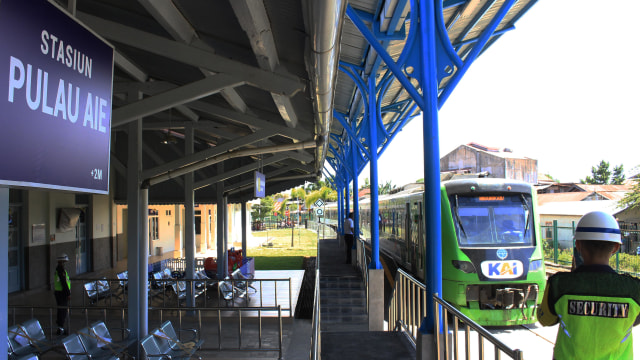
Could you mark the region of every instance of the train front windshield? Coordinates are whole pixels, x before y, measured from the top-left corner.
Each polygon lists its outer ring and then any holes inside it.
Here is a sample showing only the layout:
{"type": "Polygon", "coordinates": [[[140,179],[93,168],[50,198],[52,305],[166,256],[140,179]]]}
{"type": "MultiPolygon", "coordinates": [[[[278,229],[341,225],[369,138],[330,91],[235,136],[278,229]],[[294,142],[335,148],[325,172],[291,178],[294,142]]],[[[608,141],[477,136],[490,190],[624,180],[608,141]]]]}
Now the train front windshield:
{"type": "Polygon", "coordinates": [[[481,247],[494,246],[498,247],[509,246],[533,246],[535,242],[531,209],[531,197],[523,194],[511,194],[507,195],[477,196],[464,196],[454,195],[450,197],[451,210],[460,247],[481,247]]]}

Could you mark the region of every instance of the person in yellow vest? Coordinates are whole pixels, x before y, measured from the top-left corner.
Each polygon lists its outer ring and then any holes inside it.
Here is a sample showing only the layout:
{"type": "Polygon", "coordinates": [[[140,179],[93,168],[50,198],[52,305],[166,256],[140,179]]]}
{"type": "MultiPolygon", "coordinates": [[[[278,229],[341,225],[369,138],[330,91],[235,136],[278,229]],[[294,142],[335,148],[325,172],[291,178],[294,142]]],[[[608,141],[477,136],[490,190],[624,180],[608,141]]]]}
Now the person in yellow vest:
{"type": "Polygon", "coordinates": [[[586,360],[615,359],[633,359],[633,349],[632,328],[640,322],[640,280],[628,275],[617,274],[609,265],[609,259],[620,249],[621,241],[620,229],[616,220],[608,214],[599,210],[585,214],[579,221],[575,233],[576,247],[584,262],[571,272],[559,272],[548,279],[542,303],[537,312],[539,322],[545,326],[559,324],[553,358],[557,360],[576,359],[586,360]]]}
{"type": "Polygon", "coordinates": [[[59,335],[67,335],[68,333],[64,328],[68,311],[67,307],[69,304],[71,296],[70,288],[71,284],[68,273],[65,268],[65,263],[69,261],[68,254],[63,253],[57,257],[57,266],[54,275],[54,294],[58,308],[57,311],[57,317],[56,322],[58,326],[57,333],[59,335]]]}

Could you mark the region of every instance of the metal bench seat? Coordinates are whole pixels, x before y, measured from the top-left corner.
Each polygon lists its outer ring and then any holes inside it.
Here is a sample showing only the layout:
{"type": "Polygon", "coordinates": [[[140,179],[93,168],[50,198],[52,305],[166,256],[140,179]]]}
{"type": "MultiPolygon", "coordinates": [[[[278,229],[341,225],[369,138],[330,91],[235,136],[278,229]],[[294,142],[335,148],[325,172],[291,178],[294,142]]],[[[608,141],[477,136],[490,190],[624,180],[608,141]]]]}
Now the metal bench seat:
{"type": "Polygon", "coordinates": [[[36,354],[41,355],[55,347],[56,344],[48,339],[44,333],[39,321],[36,319],[30,319],[19,325],[11,326],[8,330],[8,350],[10,357],[20,357],[31,354],[36,354]]]}
{"type": "Polygon", "coordinates": [[[95,354],[90,353],[86,348],[83,343],[79,334],[71,334],[63,339],[62,342],[66,355],[67,359],[72,360],[91,360],[95,359],[104,360],[114,360],[119,359],[119,357],[109,352],[103,352],[95,354]]]}
{"type": "Polygon", "coordinates": [[[90,327],[79,330],[78,334],[86,352],[90,354],[94,358],[109,358],[114,355],[118,358],[127,355],[127,349],[136,339],[130,339],[130,333],[129,329],[123,329],[123,340],[119,341],[114,341],[113,337],[103,321],[98,321],[93,323],[90,327]]]}

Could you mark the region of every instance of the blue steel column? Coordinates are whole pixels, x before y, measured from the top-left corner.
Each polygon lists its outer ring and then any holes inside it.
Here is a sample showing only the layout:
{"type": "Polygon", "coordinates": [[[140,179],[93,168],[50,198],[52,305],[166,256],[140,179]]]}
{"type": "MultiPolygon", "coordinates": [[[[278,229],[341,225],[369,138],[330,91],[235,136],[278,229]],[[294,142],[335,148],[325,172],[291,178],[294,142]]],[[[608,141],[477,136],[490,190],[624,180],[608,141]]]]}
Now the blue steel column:
{"type": "Polygon", "coordinates": [[[347,182],[346,180],[344,186],[345,196],[344,200],[345,206],[345,213],[343,214],[343,218],[341,218],[340,222],[344,222],[344,219],[349,215],[350,211],[350,201],[349,182],[347,177],[347,182]]]}
{"type": "MultiPolygon", "coordinates": [[[[0,312],[0,338],[4,339],[7,337],[8,329],[8,269],[9,265],[7,256],[2,256],[0,260],[0,309],[5,310],[0,312]]],[[[0,187],[0,254],[8,253],[8,242],[9,196],[9,188],[4,187],[0,187]]],[[[0,354],[4,354],[7,353],[8,344],[3,341],[0,341],[0,354]]]]}
{"type": "MultiPolygon", "coordinates": [[[[427,247],[426,265],[427,315],[423,321],[420,329],[421,333],[434,334],[434,304],[432,296],[435,292],[442,296],[442,264],[440,185],[438,122],[438,107],[436,53],[435,5],[433,1],[421,1],[419,7],[421,40],[422,70],[422,79],[423,113],[424,169],[425,191],[424,207],[425,207],[424,225],[427,247]]],[[[442,323],[442,317],[438,320],[442,323]]]]}
{"type": "Polygon", "coordinates": [[[353,181],[353,202],[354,224],[354,240],[353,249],[355,249],[357,245],[357,241],[356,241],[359,237],[359,206],[358,177],[358,173],[357,148],[353,142],[355,141],[352,139],[351,153],[352,155],[352,167],[354,176],[353,181]]]}
{"type": "Polygon", "coordinates": [[[342,232],[341,218],[343,205],[342,200],[343,202],[343,191],[340,187],[337,190],[337,204],[338,202],[337,211],[337,225],[338,233],[342,232]]]}
{"type": "Polygon", "coordinates": [[[370,184],[371,204],[371,233],[372,257],[369,269],[382,269],[379,257],[379,232],[378,185],[378,158],[377,149],[378,145],[377,134],[377,125],[376,92],[375,75],[371,75],[368,80],[368,116],[369,128],[370,174],[371,180],[370,184]]]}

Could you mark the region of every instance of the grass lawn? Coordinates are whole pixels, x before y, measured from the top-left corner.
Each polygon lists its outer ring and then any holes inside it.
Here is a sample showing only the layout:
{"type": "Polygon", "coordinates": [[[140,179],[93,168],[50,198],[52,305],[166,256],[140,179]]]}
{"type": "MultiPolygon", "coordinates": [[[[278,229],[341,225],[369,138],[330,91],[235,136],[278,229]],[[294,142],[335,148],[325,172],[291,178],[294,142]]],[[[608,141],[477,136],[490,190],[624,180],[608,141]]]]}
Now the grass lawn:
{"type": "Polygon", "coordinates": [[[292,229],[281,229],[277,230],[261,231],[252,232],[252,235],[257,238],[262,237],[273,245],[247,249],[247,256],[255,258],[255,270],[303,270],[303,257],[315,257],[317,254],[317,233],[304,229],[293,229],[293,239],[294,247],[291,246],[292,240],[292,229]]]}

